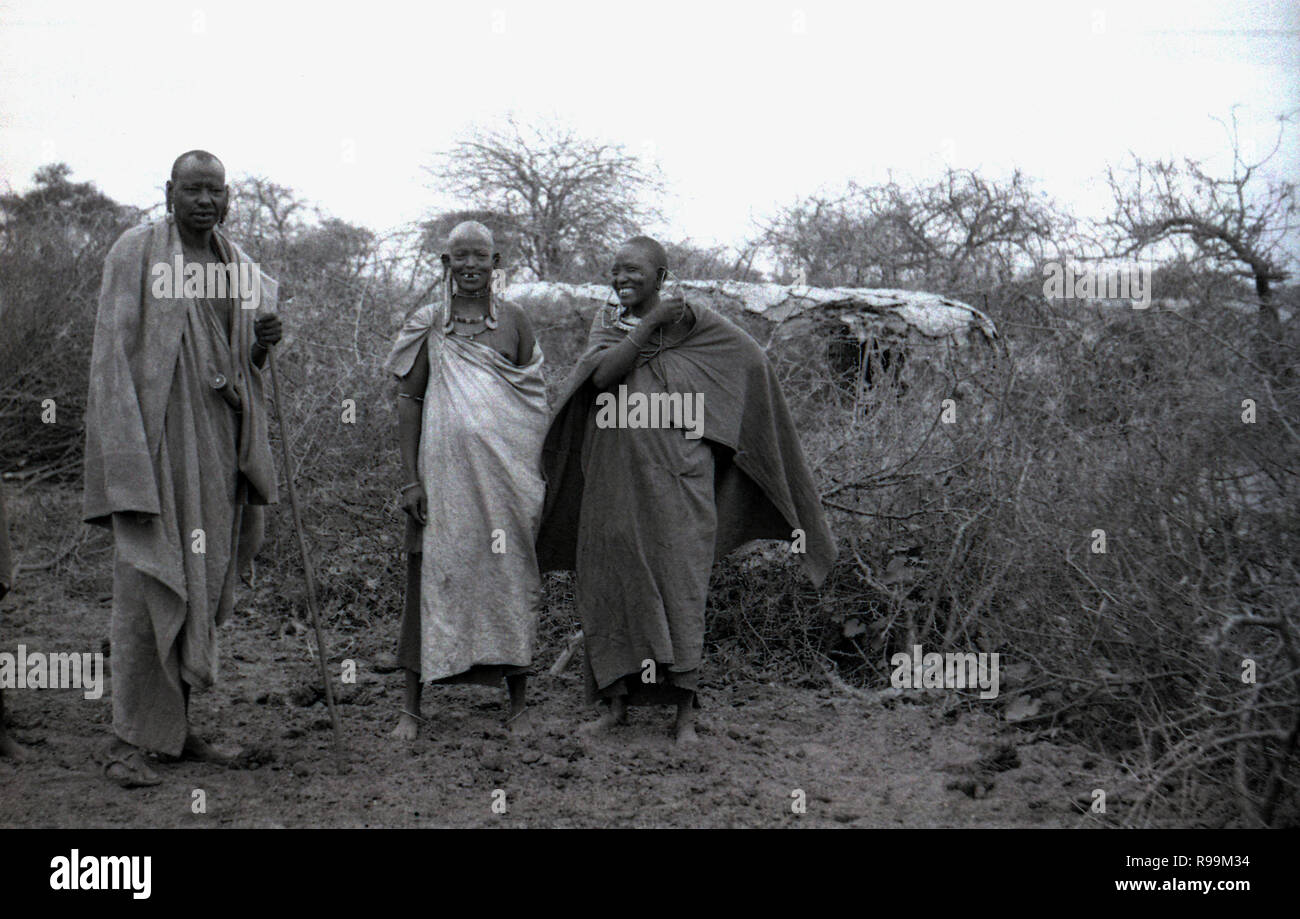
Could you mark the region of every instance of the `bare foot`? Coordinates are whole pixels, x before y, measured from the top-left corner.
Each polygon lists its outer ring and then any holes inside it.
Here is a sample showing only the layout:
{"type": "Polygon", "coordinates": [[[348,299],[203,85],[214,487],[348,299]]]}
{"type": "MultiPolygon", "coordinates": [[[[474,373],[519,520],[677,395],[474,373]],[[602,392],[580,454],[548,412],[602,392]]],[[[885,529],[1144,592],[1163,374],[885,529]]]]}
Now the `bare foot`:
{"type": "Polygon", "coordinates": [[[601,735],[607,733],[614,728],[626,723],[626,716],[620,717],[615,712],[607,710],[596,720],[583,724],[579,729],[580,733],[589,736],[601,735]]]}
{"type": "Polygon", "coordinates": [[[102,771],[106,778],[123,788],[132,788],[154,786],[160,784],[162,780],[149,766],[140,750],[120,740],[115,740],[106,753],[102,771]]]}
{"type": "Polygon", "coordinates": [[[695,727],[696,718],[695,713],[695,692],[690,692],[684,696],[677,706],[674,735],[676,745],[680,748],[685,749],[695,747],[699,742],[695,727]]]}
{"type": "Polygon", "coordinates": [[[418,722],[413,716],[403,711],[399,718],[399,722],[389,735],[393,739],[404,742],[410,742],[416,739],[418,732],[418,722]]]}
{"type": "Polygon", "coordinates": [[[27,751],[13,739],[8,733],[0,733],[0,757],[7,757],[19,762],[23,761],[28,758],[27,751]]]}
{"type": "Polygon", "coordinates": [[[505,727],[512,735],[520,737],[530,735],[533,731],[532,717],[529,709],[523,709],[512,714],[506,719],[505,727]]]}
{"type": "Polygon", "coordinates": [[[699,740],[694,725],[685,725],[678,728],[675,735],[675,743],[679,748],[688,749],[698,746],[699,740]]]}
{"type": "Polygon", "coordinates": [[[244,752],[243,748],[236,745],[230,746],[209,744],[197,735],[191,733],[186,737],[180,759],[197,761],[220,765],[229,765],[237,760],[244,752]]]}

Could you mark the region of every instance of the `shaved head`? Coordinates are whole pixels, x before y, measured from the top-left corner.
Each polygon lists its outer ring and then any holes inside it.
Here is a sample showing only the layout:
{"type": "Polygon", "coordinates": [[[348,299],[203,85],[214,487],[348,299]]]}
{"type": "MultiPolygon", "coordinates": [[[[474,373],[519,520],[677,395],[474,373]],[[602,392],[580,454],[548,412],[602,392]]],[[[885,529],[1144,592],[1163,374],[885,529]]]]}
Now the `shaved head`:
{"type": "MultiPolygon", "coordinates": [[[[446,280],[456,294],[465,297],[490,297],[491,284],[495,273],[500,264],[500,255],[495,249],[494,237],[489,228],[478,221],[466,220],[456,225],[448,234],[444,250],[440,257],[445,273],[446,280]]],[[[488,328],[495,328],[495,309],[489,301],[488,328]]]]}
{"type": "Polygon", "coordinates": [[[207,151],[197,149],[188,151],[180,155],[174,162],[171,172],[171,180],[175,182],[181,169],[187,162],[192,161],[206,165],[214,165],[221,168],[224,173],[224,164],[214,155],[207,151]]]}
{"type": "Polygon", "coordinates": [[[485,242],[490,250],[495,250],[494,236],[488,227],[477,221],[470,220],[459,223],[449,233],[446,242],[446,247],[449,251],[457,242],[485,242]]]}
{"type": "Polygon", "coordinates": [[[626,241],[623,247],[632,247],[637,249],[647,256],[655,270],[668,268],[668,259],[666,251],[659,242],[648,236],[636,236],[626,241]]]}

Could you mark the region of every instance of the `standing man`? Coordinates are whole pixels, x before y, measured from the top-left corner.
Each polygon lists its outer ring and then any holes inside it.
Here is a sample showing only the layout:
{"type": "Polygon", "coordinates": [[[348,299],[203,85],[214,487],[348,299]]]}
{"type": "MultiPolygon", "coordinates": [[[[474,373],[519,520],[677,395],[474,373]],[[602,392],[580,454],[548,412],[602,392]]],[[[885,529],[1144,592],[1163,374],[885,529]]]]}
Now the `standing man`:
{"type": "Polygon", "coordinates": [[[194,150],[177,158],[166,186],[167,216],[123,233],[106,258],[96,320],[86,418],[84,518],[112,530],[115,544],[111,632],[114,739],[104,758],[104,776],[126,788],[160,783],[141,751],[227,763],[239,752],[214,748],[194,734],[187,719],[190,692],[210,688],[217,674],[217,627],[231,612],[239,556],[251,557],[253,546],[238,546],[243,517],[278,498],[268,435],[262,367],[269,348],[281,339],[281,324],[274,312],[274,285],[220,229],[231,197],[222,163],[209,152],[194,150]]]}

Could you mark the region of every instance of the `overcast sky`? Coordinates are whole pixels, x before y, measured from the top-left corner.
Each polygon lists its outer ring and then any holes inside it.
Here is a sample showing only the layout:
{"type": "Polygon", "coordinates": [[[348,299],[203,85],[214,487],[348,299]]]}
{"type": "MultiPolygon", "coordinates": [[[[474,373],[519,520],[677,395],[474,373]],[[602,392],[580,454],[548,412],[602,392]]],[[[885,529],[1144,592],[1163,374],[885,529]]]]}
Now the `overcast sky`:
{"type": "MultiPolygon", "coordinates": [[[[1212,120],[1240,103],[1244,138],[1258,148],[1271,146],[1277,114],[1300,110],[1300,5],[1282,2],[1021,3],[827,2],[581,2],[343,3],[11,2],[0,0],[0,184],[23,191],[37,166],[60,159],[121,203],[157,204],[172,158],[186,148],[210,148],[234,175],[254,172],[286,185],[335,216],[383,231],[452,203],[430,186],[420,167],[477,121],[491,122],[511,110],[522,120],[551,117],[658,161],[669,185],[667,238],[733,244],[752,234],[754,221],[800,195],[855,180],[935,177],[947,163],[1002,177],[1018,166],[1050,194],[1079,211],[1095,211],[1104,200],[1097,178],[1131,149],[1142,155],[1216,157],[1226,149],[1223,129],[1212,120]]],[[[1292,130],[1275,174],[1300,177],[1300,130],[1292,130]]]]}

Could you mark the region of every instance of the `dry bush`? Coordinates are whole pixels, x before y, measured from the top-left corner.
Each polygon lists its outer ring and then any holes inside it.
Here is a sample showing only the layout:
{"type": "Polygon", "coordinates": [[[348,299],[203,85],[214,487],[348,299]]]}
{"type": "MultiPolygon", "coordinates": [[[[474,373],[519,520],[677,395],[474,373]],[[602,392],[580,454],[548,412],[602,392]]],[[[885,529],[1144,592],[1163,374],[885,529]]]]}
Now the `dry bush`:
{"type": "MultiPolygon", "coordinates": [[[[1040,302],[1022,324],[1004,319],[1005,349],[998,355],[933,354],[928,361],[911,360],[901,380],[851,394],[833,384],[812,345],[774,354],[844,554],[816,604],[803,600],[793,566],[769,569],[758,580],[742,561],[722,566],[716,579],[712,635],[742,637],[748,654],[834,665],[850,681],[886,686],[891,653],[920,644],[928,651],[1000,651],[1004,694],[1027,727],[1062,730],[1125,761],[1132,779],[1119,795],[1124,822],[1146,825],[1174,815],[1210,823],[1295,822],[1297,815],[1294,757],[1300,712],[1298,498],[1300,447],[1294,427],[1300,392],[1253,365],[1251,320],[1229,313],[1099,312],[1076,304],[1054,306],[1040,302]],[[1243,398],[1256,401],[1257,421],[1243,424],[1243,398]],[[957,410],[952,424],[940,421],[944,398],[957,410]],[[1257,683],[1241,681],[1246,659],[1256,666],[1257,683]],[[1105,533],[1105,553],[1093,551],[1098,529],[1105,533]]],[[[1296,340],[1283,343],[1294,363],[1296,340]]]]}
{"type": "Polygon", "coordinates": [[[3,292],[0,317],[0,466],[26,482],[73,479],[79,473],[84,443],[84,407],[96,302],[104,258],[115,238],[137,218],[134,210],[117,206],[90,185],[68,183],[66,168],[48,167],[39,173],[37,189],[24,196],[0,195],[0,288],[3,292]],[[53,422],[44,414],[48,400],[53,400],[53,422]]]}
{"type": "MultiPolygon", "coordinates": [[[[770,350],[830,514],[842,554],[821,590],[809,586],[783,548],[752,547],[723,561],[714,574],[708,613],[712,671],[723,680],[742,670],[791,682],[821,679],[827,669],[857,685],[886,686],[890,654],[919,643],[928,651],[995,651],[1002,654],[1004,699],[1019,699],[1027,728],[1062,731],[1124,759],[1131,783],[1110,797],[1123,822],[1294,823],[1299,820],[1294,765],[1300,710],[1298,499],[1300,387],[1254,366],[1253,319],[1212,309],[1182,316],[1151,311],[1101,314],[1074,303],[1054,307],[1033,295],[1032,288],[989,304],[1005,336],[1001,351],[913,353],[901,378],[846,388],[826,364],[825,340],[812,338],[770,350]],[[1257,421],[1242,423],[1243,399],[1255,400],[1257,421]],[[1094,530],[1106,531],[1106,553],[1093,553],[1094,530]],[[953,399],[956,419],[941,421],[944,399],[953,399]],[[1255,683],[1241,680],[1246,660],[1255,664],[1255,683]]],[[[375,648],[395,644],[403,580],[394,386],[380,366],[400,319],[437,287],[430,265],[385,266],[372,239],[330,228],[278,244],[285,264],[269,266],[296,290],[278,366],[304,510],[328,624],[375,648]]],[[[79,461],[90,322],[103,252],[119,230],[110,221],[73,249],[56,220],[42,232],[6,236],[0,266],[6,297],[0,390],[5,468],[34,463],[58,478],[79,461]],[[58,399],[58,429],[39,425],[39,398],[58,399]]],[[[24,558],[90,600],[107,589],[107,542],[95,531],[76,529],[76,499],[63,494],[40,519],[66,523],[62,530],[24,539],[24,558]]],[[[272,615],[303,611],[301,563],[284,506],[269,514],[258,601],[272,615]]],[[[552,394],[585,343],[588,315],[535,316],[552,394]]],[[[539,661],[551,659],[575,625],[569,577],[548,578],[539,661]]],[[[1279,346],[1295,366],[1294,328],[1279,346]]]]}
{"type": "MultiPolygon", "coordinates": [[[[1297,667],[1296,477],[1300,447],[1290,426],[1300,394],[1251,367],[1251,335],[1241,316],[1110,313],[1038,302],[1021,323],[1004,317],[1001,350],[914,352],[900,378],[857,389],[836,381],[825,363],[825,339],[796,342],[771,351],[835,529],[842,555],[821,590],[812,589],[782,546],[759,545],[733,555],[715,569],[708,611],[711,676],[722,681],[744,673],[794,683],[820,680],[828,670],[857,685],[886,686],[891,654],[920,643],[927,651],[998,651],[1005,671],[1001,701],[1020,699],[1025,727],[1066,733],[1125,761],[1131,778],[1111,808],[1125,823],[1294,821],[1294,737],[1297,667]],[[1245,397],[1258,403],[1256,424],[1240,420],[1245,397]],[[1257,683],[1240,681],[1245,657],[1256,662],[1257,683]],[[954,423],[940,420],[945,398],[954,400],[954,423]],[[1098,529],[1106,531],[1106,553],[1091,552],[1098,529]]],[[[305,334],[283,352],[281,369],[291,401],[301,483],[330,622],[391,644],[401,603],[401,521],[392,490],[400,481],[391,385],[378,366],[397,321],[393,310],[347,316],[323,310],[301,314],[313,342],[366,341],[368,348],[307,346],[305,334]],[[343,398],[357,399],[357,424],[340,423],[343,398]]],[[[536,316],[552,392],[584,344],[589,316],[536,316]]],[[[568,576],[548,577],[538,661],[552,660],[576,625],[568,576]]],[[[285,514],[272,515],[266,561],[290,599],[299,564],[285,514]]]]}

